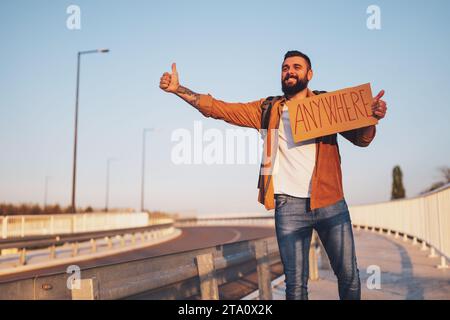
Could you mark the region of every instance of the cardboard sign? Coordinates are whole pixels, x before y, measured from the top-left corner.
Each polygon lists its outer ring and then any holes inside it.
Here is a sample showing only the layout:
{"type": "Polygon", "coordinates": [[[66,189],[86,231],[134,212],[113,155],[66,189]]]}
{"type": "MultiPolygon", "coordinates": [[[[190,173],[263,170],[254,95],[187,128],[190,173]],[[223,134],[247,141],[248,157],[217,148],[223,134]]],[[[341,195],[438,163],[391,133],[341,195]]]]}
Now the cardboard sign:
{"type": "Polygon", "coordinates": [[[293,100],[287,102],[292,132],[294,141],[297,142],[345,131],[377,124],[378,120],[372,116],[371,104],[373,99],[370,84],[368,83],[362,85],[317,95],[303,99],[293,100]]]}

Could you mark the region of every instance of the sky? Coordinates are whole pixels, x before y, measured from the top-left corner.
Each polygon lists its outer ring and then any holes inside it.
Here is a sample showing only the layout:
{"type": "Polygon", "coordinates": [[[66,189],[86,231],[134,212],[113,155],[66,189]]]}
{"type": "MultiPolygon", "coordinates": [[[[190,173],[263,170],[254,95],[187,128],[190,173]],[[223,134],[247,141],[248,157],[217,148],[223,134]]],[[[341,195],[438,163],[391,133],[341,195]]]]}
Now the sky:
{"type": "Polygon", "coordinates": [[[114,158],[110,168],[109,207],[139,209],[141,199],[142,137],[144,128],[156,128],[147,134],[145,208],[152,210],[197,214],[267,212],[257,201],[258,163],[236,164],[175,164],[172,157],[174,130],[185,129],[193,134],[195,123],[201,123],[203,130],[216,129],[223,133],[238,127],[206,117],[180,99],[159,89],[159,78],[176,61],[181,84],[199,93],[208,93],[221,100],[246,102],[281,93],[280,68],[285,51],[297,49],[311,57],[314,77],[308,85],[312,89],[331,91],[370,82],[374,93],[384,88],[388,111],[386,117],[377,124],[377,135],[368,148],[360,148],[339,137],[345,197],[349,205],[387,201],[390,197],[393,167],[399,164],[403,172],[406,195],[411,198],[440,178],[437,168],[450,165],[450,63],[449,59],[450,1],[419,1],[188,1],[42,1],[0,1],[0,202],[30,202],[43,204],[46,175],[48,179],[47,203],[70,204],[71,197],[77,51],[109,47],[110,53],[83,55],[81,65],[78,138],[77,206],[105,207],[107,158],[114,158]],[[367,9],[371,4],[380,7],[381,29],[372,30],[367,27],[367,9]],[[81,9],[80,29],[69,29],[67,7],[75,4],[81,9]]]}

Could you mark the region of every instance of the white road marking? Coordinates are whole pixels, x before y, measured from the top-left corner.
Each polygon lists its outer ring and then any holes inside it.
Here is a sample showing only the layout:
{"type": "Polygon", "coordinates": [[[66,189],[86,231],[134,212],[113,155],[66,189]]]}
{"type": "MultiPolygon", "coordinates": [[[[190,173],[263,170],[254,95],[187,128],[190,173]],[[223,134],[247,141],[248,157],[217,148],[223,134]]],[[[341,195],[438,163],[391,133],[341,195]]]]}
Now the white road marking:
{"type": "Polygon", "coordinates": [[[228,242],[234,242],[240,239],[241,235],[241,232],[235,229],[231,229],[231,231],[232,231],[237,235],[228,242]]]}

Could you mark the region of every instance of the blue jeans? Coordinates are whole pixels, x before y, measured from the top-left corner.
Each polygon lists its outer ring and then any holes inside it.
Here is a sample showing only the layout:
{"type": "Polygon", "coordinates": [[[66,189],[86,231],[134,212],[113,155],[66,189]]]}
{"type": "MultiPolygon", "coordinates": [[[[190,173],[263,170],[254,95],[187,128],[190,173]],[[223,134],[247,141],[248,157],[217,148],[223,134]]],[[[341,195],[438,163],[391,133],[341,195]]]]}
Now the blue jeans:
{"type": "Polygon", "coordinates": [[[338,281],[339,295],[341,300],[359,300],[361,295],[361,287],[355,252],[354,241],[350,216],[345,198],[329,206],[311,210],[310,205],[310,198],[300,198],[282,194],[275,194],[275,225],[280,255],[284,269],[287,300],[308,300],[307,286],[309,277],[309,251],[313,228],[317,231],[330,261],[331,266],[338,281]]]}

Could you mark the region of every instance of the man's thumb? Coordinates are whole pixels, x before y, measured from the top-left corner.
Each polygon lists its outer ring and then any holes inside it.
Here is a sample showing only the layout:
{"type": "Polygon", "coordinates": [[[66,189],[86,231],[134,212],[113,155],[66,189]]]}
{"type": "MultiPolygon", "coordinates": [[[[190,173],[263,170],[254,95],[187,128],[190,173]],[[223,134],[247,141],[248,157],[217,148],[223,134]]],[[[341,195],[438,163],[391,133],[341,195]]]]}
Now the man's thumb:
{"type": "Polygon", "coordinates": [[[172,63],[172,73],[173,75],[177,75],[178,74],[177,71],[176,67],[176,63],[172,63]]]}
{"type": "Polygon", "coordinates": [[[385,92],[384,90],[381,90],[374,99],[377,101],[382,97],[383,97],[383,96],[385,92]]]}

